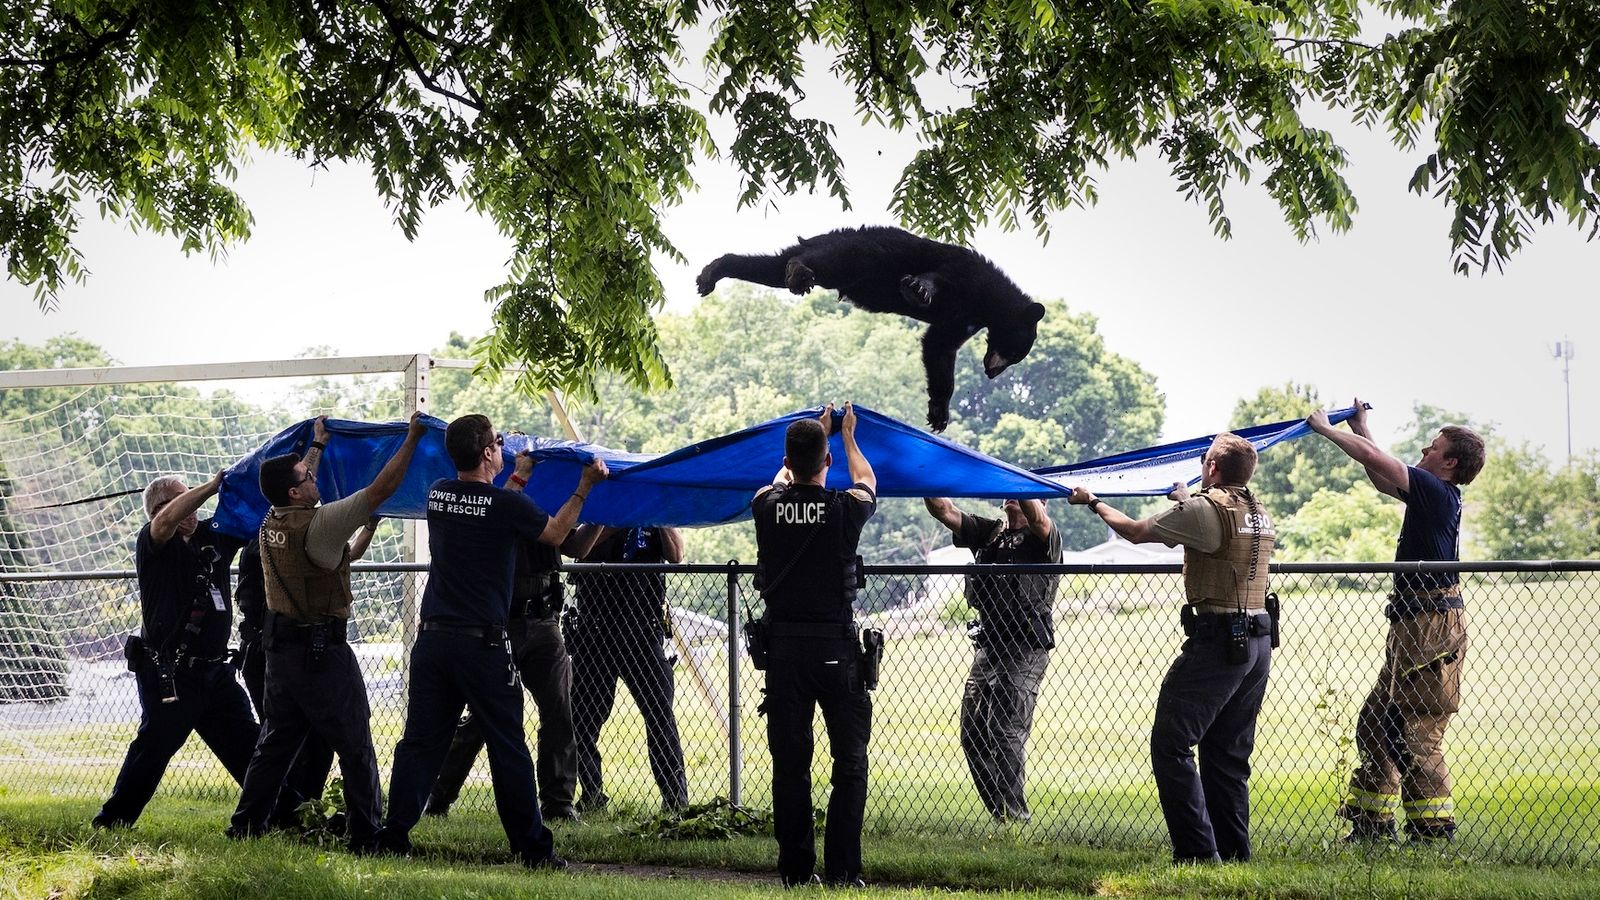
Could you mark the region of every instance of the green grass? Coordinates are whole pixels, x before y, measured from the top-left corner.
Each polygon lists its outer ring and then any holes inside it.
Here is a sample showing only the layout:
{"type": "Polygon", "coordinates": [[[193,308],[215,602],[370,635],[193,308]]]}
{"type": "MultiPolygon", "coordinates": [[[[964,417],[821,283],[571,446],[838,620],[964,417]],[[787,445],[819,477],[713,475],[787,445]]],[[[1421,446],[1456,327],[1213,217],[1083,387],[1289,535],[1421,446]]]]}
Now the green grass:
{"type": "MultiPolygon", "coordinates": [[[[66,898],[184,898],[228,900],[239,897],[328,898],[380,897],[391,898],[659,898],[779,896],[772,869],[776,849],[770,839],[743,838],[725,842],[670,842],[624,835],[616,816],[558,830],[558,849],[580,865],[573,874],[532,873],[514,865],[493,819],[477,812],[423,823],[414,834],[420,850],[413,859],[362,858],[276,836],[239,844],[220,836],[231,804],[175,798],[145,816],[135,829],[107,833],[86,826],[94,804],[12,791],[0,797],[0,896],[66,898]],[[611,862],[674,867],[680,877],[641,877],[585,871],[582,865],[611,862]],[[731,883],[706,879],[703,868],[753,874],[731,883]]],[[[1251,864],[1174,869],[1160,852],[1095,849],[1031,840],[1022,833],[995,831],[982,838],[918,835],[869,836],[865,847],[872,894],[954,897],[1003,896],[1235,897],[1239,896],[1417,898],[1585,898],[1600,895],[1600,871],[1505,866],[1425,850],[1335,851],[1314,862],[1269,850],[1251,864]]]]}
{"type": "MultiPolygon", "coordinates": [[[[1475,578],[1467,584],[1472,641],[1466,664],[1464,707],[1446,738],[1462,830],[1457,853],[1466,858],[1542,864],[1593,863],[1600,857],[1600,685],[1594,651],[1600,644],[1600,615],[1585,579],[1515,582],[1475,578]]],[[[1115,576],[1078,580],[1065,586],[1066,602],[1116,610],[1063,616],[1029,747],[1028,790],[1035,820],[1019,834],[1028,841],[1159,854],[1167,840],[1149,773],[1148,738],[1156,690],[1180,643],[1171,599],[1176,577],[1115,576]]],[[[1332,579],[1279,578],[1274,585],[1285,598],[1285,645],[1277,655],[1253,761],[1253,829],[1259,847],[1293,857],[1321,860],[1343,831],[1333,813],[1355,757],[1350,740],[1356,710],[1382,660],[1382,579],[1374,576],[1366,590],[1338,589],[1332,579]]],[[[959,630],[892,639],[875,705],[867,824],[874,839],[913,834],[982,841],[995,833],[972,789],[958,741],[958,709],[971,649],[959,630]]],[[[0,781],[65,798],[97,802],[109,790],[132,728],[77,727],[0,732],[0,781]]],[[[692,800],[729,794],[727,735],[719,721],[726,704],[726,653],[713,648],[701,662],[702,683],[684,662],[678,667],[676,710],[684,740],[692,800]]],[[[602,736],[608,791],[624,810],[651,811],[659,801],[649,771],[640,717],[620,685],[614,713],[602,736]]],[[[152,813],[197,800],[231,803],[237,790],[197,741],[190,741],[158,791],[152,813]]],[[[755,714],[761,678],[742,663],[743,801],[770,806],[770,765],[763,720],[755,714]]],[[[385,782],[402,712],[391,703],[375,706],[373,730],[385,782]]],[[[486,762],[482,760],[460,803],[465,810],[491,810],[486,762]]],[[[819,801],[825,796],[828,761],[820,724],[815,779],[819,801]]]]}

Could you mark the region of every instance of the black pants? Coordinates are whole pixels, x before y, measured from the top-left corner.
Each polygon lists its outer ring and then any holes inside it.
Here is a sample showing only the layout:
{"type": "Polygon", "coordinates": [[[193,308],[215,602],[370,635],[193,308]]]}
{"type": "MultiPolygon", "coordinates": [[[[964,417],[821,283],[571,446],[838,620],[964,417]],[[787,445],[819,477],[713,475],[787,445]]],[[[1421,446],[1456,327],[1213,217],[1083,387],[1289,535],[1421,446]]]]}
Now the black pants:
{"type": "Polygon", "coordinates": [[[1031,815],[1025,796],[1026,745],[1030,736],[1038,694],[1049,662],[1049,650],[980,647],[976,648],[972,667],[964,687],[960,718],[960,743],[978,793],[990,815],[998,820],[1025,819],[1031,815]]]}
{"type": "Polygon", "coordinates": [[[265,694],[266,719],[244,781],[239,803],[231,821],[235,833],[248,835],[264,832],[286,777],[311,734],[339,755],[345,793],[350,845],[358,850],[369,847],[375,838],[381,812],[381,798],[375,753],[370,730],[370,710],[365,683],[352,650],[344,641],[329,642],[320,660],[312,660],[309,643],[280,641],[266,653],[265,694]]]}
{"type": "MultiPolygon", "coordinates": [[[[576,754],[571,696],[573,679],[572,666],[555,616],[537,619],[515,618],[507,625],[523,684],[534,700],[539,718],[537,741],[536,768],[540,805],[546,817],[571,812],[576,790],[576,754]]],[[[427,804],[428,812],[445,812],[456,799],[486,741],[476,719],[469,715],[459,724],[427,804]]]]}
{"type": "Polygon", "coordinates": [[[179,700],[169,704],[160,703],[160,693],[149,664],[142,665],[136,679],[142,711],[137,733],[130,745],[111,794],[96,817],[99,824],[120,825],[133,824],[153,796],[172,756],[183,746],[190,734],[196,731],[234,779],[242,783],[260,731],[248,699],[231,666],[221,663],[202,663],[192,667],[177,667],[173,674],[179,700]]]}
{"type": "Polygon", "coordinates": [[[833,762],[824,844],[824,877],[830,881],[845,882],[859,877],[862,869],[861,836],[867,792],[867,750],[871,729],[871,698],[860,682],[858,648],[853,641],[830,638],[787,638],[772,638],[766,681],[767,736],[773,760],[773,808],[779,872],[787,883],[800,883],[811,877],[816,861],[811,775],[815,710],[820,704],[833,762]]]}
{"type": "Polygon", "coordinates": [[[390,809],[379,841],[384,847],[399,848],[409,844],[409,833],[421,816],[429,790],[435,782],[464,706],[478,721],[485,737],[497,810],[513,852],[531,864],[553,856],[553,837],[542,821],[537,803],[532,759],[525,742],[523,723],[523,693],[517,678],[512,680],[512,658],[504,645],[468,635],[422,631],[412,649],[408,704],[403,735],[396,748],[389,795],[390,809]]]}
{"type": "MultiPolygon", "coordinates": [[[[649,763],[664,806],[675,809],[687,806],[688,796],[681,740],[673,709],[674,685],[672,664],[665,657],[659,630],[636,627],[634,631],[621,634],[594,633],[586,630],[582,639],[574,638],[572,703],[577,755],[577,773],[586,805],[604,805],[602,762],[598,746],[599,731],[611,715],[619,677],[630,692],[643,718],[649,763]]],[[[584,622],[585,629],[611,627],[600,623],[584,622]]]]}
{"type": "MultiPolygon", "coordinates": [[[[320,797],[331,770],[334,753],[332,748],[312,731],[307,735],[284,780],[272,817],[275,823],[291,825],[296,821],[295,811],[303,801],[320,797]]],[[[265,686],[266,652],[262,637],[246,637],[245,629],[241,628],[240,673],[258,720],[265,721],[265,686]]]]}
{"type": "Polygon", "coordinates": [[[1249,637],[1247,663],[1229,664],[1222,640],[1188,638],[1160,687],[1151,739],[1152,765],[1164,816],[1172,841],[1175,861],[1214,859],[1242,861],[1250,859],[1248,781],[1257,720],[1268,681],[1272,651],[1269,635],[1249,637]]]}

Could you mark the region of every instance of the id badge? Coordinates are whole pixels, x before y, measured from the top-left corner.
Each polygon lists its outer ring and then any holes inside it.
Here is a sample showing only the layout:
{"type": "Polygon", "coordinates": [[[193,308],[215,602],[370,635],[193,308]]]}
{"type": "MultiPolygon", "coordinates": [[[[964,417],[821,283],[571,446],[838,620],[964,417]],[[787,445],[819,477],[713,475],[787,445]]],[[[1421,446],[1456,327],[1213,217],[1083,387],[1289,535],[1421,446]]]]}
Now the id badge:
{"type": "Polygon", "coordinates": [[[214,586],[209,589],[210,597],[216,611],[226,611],[226,606],[220,590],[214,586]]]}

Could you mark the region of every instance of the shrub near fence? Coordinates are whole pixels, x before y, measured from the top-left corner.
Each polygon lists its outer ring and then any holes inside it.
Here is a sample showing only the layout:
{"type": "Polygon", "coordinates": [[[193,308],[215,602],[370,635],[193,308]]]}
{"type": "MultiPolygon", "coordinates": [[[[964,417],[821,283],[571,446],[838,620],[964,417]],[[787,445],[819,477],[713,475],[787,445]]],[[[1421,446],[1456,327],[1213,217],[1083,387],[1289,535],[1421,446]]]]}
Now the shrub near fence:
{"type": "MultiPolygon", "coordinates": [[[[1592,864],[1600,847],[1600,612],[1594,605],[1600,563],[1463,564],[1470,633],[1462,708],[1446,736],[1460,831],[1458,851],[1509,862],[1592,864]]],[[[1182,642],[1176,615],[1182,584],[1176,567],[1031,567],[1030,571],[1063,573],[1056,614],[1057,644],[1041,691],[1028,756],[1028,792],[1034,820],[1018,830],[1029,839],[1121,847],[1162,846],[1166,839],[1149,767],[1148,738],[1158,686],[1182,642]]],[[[1333,817],[1355,759],[1354,717],[1381,664],[1387,624],[1381,611],[1395,566],[1318,564],[1274,566],[1273,586],[1283,600],[1283,637],[1258,729],[1252,784],[1254,832],[1259,846],[1310,850],[1343,836],[1343,823],[1333,817]]],[[[916,832],[979,836],[995,829],[976,797],[959,745],[957,713],[972,649],[960,621],[961,568],[877,567],[868,569],[868,596],[890,585],[911,604],[863,618],[887,631],[889,643],[875,705],[867,827],[870,833],[916,832]]],[[[733,794],[748,805],[769,806],[771,773],[764,721],[757,712],[762,677],[739,651],[730,670],[729,623],[759,609],[747,566],[665,566],[674,622],[676,705],[692,802],[733,794]]],[[[70,658],[65,700],[0,704],[0,782],[81,798],[107,794],[139,714],[130,676],[103,641],[97,658],[70,658]]],[[[622,685],[600,740],[608,793],[621,814],[653,812],[659,802],[637,710],[622,685]]],[[[372,639],[356,642],[372,697],[375,739],[385,779],[403,720],[403,646],[394,640],[372,639]]],[[[177,793],[231,799],[237,788],[196,740],[176,757],[155,803],[177,793]]],[[[386,565],[358,569],[358,633],[364,622],[393,622],[394,612],[361,608],[421,588],[417,567],[386,565]]],[[[0,575],[0,602],[16,610],[54,583],[85,575],[0,575]]],[[[485,760],[480,759],[459,808],[492,810],[485,760]]],[[[819,719],[815,786],[820,799],[827,790],[828,757],[819,719]]],[[[134,605],[131,579],[97,576],[134,605]]],[[[0,653],[12,669],[27,650],[7,645],[0,653]]],[[[383,626],[370,632],[385,639],[398,629],[383,626]]]]}

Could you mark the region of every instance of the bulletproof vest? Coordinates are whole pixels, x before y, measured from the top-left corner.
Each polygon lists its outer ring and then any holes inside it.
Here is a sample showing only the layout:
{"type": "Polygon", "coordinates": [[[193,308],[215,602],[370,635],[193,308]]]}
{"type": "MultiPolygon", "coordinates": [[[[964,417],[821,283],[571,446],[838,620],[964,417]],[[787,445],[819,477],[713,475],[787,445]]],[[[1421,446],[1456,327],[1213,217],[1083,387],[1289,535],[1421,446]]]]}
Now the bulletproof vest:
{"type": "Polygon", "coordinates": [[[309,527],[316,512],[314,508],[297,507],[283,508],[273,507],[261,527],[260,539],[266,590],[266,605],[269,610],[301,622],[314,623],[332,618],[348,619],[354,601],[350,586],[348,549],[343,551],[339,565],[334,570],[323,570],[310,561],[305,548],[309,527]]]}
{"type": "MultiPolygon", "coordinates": [[[[610,622],[635,630],[645,623],[661,623],[665,614],[666,594],[666,576],[658,572],[590,572],[574,576],[577,602],[589,622],[610,622]]],[[[659,528],[645,527],[620,530],[591,549],[583,561],[595,563],[662,563],[664,559],[659,528]]]]}
{"type": "Polygon", "coordinates": [[[1197,495],[1197,501],[1210,502],[1221,514],[1223,539],[1219,549],[1208,554],[1186,547],[1184,557],[1184,581],[1187,601],[1192,604],[1205,602],[1254,610],[1264,609],[1268,589],[1268,567],[1275,544],[1275,530],[1270,518],[1257,501],[1253,517],[1248,489],[1232,487],[1213,487],[1197,495]],[[1255,578],[1250,578],[1253,547],[1255,556],[1255,578]]]}
{"type": "Polygon", "coordinates": [[[518,546],[512,597],[513,601],[523,602],[542,596],[558,582],[560,565],[559,552],[556,548],[533,541],[523,540],[518,546]]]}
{"type": "MultiPolygon", "coordinates": [[[[996,646],[1016,646],[1046,648],[1054,644],[1051,611],[1059,581],[1059,575],[992,575],[974,574],[967,579],[965,595],[969,605],[978,612],[984,631],[984,643],[996,646]]],[[[989,543],[973,550],[974,562],[980,564],[1034,564],[1051,563],[1047,549],[1028,539],[1031,532],[1025,527],[1020,529],[1004,529],[989,543]]]]}
{"type": "Polygon", "coordinates": [[[769,620],[782,622],[849,623],[853,618],[853,605],[856,594],[856,543],[847,540],[842,492],[805,485],[773,489],[781,492],[763,511],[756,524],[758,564],[757,588],[762,592],[769,620]]]}

